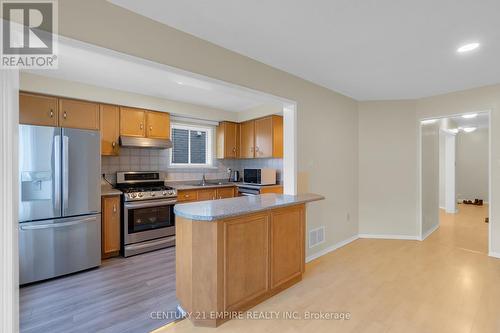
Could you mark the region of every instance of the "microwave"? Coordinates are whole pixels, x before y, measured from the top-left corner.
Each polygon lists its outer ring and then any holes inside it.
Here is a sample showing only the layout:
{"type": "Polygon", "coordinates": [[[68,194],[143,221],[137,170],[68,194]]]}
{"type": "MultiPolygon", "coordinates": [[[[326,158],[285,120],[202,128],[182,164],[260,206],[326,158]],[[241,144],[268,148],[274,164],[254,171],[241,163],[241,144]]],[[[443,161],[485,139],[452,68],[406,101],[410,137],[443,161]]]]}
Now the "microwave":
{"type": "Polygon", "coordinates": [[[256,169],[243,169],[243,182],[248,183],[262,185],[272,185],[276,184],[276,169],[270,168],[260,168],[256,169]]]}

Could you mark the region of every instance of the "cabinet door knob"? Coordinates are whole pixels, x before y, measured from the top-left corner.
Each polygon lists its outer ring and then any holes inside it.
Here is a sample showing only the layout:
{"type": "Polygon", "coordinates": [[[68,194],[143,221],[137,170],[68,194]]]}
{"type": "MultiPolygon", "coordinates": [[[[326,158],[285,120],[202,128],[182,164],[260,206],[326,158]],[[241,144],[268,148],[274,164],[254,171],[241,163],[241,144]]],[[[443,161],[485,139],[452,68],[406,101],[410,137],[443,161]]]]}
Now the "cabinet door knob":
{"type": "Polygon", "coordinates": [[[66,119],[67,117],[67,113],[65,110],[63,113],[63,118],[66,119]]]}
{"type": "Polygon", "coordinates": [[[151,127],[150,125],[149,130],[152,131],[153,129],[152,125],[151,127]]]}
{"type": "Polygon", "coordinates": [[[117,208],[115,203],[113,206],[113,213],[116,213],[117,212],[117,208]]]}
{"type": "Polygon", "coordinates": [[[112,147],[115,148],[116,144],[116,143],[114,140],[112,143],[112,147]]]}
{"type": "Polygon", "coordinates": [[[255,147],[255,152],[258,152],[259,151],[259,147],[255,147]]]}
{"type": "Polygon", "coordinates": [[[141,122],[140,124],[140,128],[142,131],[143,127],[143,124],[141,122]]]}
{"type": "Polygon", "coordinates": [[[54,114],[53,109],[50,109],[50,118],[53,118],[54,114]]]}

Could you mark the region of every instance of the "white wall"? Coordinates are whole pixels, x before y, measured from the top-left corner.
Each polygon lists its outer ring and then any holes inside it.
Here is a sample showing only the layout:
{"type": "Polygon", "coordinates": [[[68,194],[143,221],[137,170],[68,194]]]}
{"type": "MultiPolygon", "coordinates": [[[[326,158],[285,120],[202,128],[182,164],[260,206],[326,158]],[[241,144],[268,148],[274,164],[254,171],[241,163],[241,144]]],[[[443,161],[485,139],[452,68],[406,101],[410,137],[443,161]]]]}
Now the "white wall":
{"type": "Polygon", "coordinates": [[[439,136],[439,206],[441,209],[445,209],[445,153],[445,133],[442,131],[440,131],[439,136]]]}
{"type": "Polygon", "coordinates": [[[439,123],[435,123],[431,124],[421,124],[421,163],[422,185],[422,235],[426,235],[439,225],[439,137],[440,127],[439,123]]]}
{"type": "Polygon", "coordinates": [[[315,192],[325,196],[326,200],[310,204],[307,211],[308,229],[324,225],[326,229],[326,243],[306,251],[309,256],[357,234],[358,230],[357,209],[358,200],[357,193],[358,168],[357,104],[355,100],[228,50],[113,5],[109,2],[97,0],[66,0],[59,2],[59,33],[64,36],[196,73],[289,99],[297,102],[298,122],[298,148],[297,155],[300,190],[315,192]]]}
{"type": "Polygon", "coordinates": [[[474,200],[475,198],[482,199],[488,202],[488,146],[489,132],[487,128],[482,128],[470,133],[461,132],[457,135],[456,158],[456,171],[457,199],[461,201],[465,199],[474,200]]]}
{"type": "Polygon", "coordinates": [[[359,230],[360,234],[383,235],[392,235],[417,237],[417,189],[416,185],[417,169],[418,126],[415,114],[415,101],[394,101],[382,102],[359,102],[359,230]]]}

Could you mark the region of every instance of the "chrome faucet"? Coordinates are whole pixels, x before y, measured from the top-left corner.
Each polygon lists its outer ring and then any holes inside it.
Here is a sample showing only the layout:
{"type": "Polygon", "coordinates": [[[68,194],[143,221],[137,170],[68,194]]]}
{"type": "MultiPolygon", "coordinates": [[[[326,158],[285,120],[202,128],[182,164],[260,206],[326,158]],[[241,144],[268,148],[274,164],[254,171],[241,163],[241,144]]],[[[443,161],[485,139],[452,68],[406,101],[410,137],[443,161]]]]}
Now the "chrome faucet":
{"type": "Polygon", "coordinates": [[[201,186],[205,186],[206,184],[206,179],[205,174],[203,174],[201,184],[201,186]]]}

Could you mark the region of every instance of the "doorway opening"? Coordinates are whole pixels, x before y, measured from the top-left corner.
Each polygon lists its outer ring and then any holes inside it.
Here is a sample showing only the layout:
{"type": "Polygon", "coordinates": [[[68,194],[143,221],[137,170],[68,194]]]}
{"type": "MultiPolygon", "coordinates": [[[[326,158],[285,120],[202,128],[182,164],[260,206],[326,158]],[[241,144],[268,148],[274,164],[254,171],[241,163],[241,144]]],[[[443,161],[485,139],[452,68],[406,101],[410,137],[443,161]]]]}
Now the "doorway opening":
{"type": "Polygon", "coordinates": [[[425,119],[420,122],[421,164],[421,221],[420,225],[421,241],[432,235],[432,240],[439,243],[481,253],[488,254],[489,239],[490,191],[490,112],[472,112],[468,113],[429,119],[425,119]]]}

